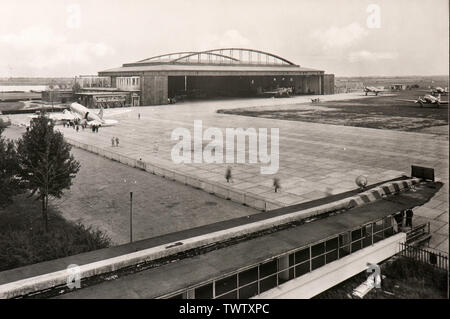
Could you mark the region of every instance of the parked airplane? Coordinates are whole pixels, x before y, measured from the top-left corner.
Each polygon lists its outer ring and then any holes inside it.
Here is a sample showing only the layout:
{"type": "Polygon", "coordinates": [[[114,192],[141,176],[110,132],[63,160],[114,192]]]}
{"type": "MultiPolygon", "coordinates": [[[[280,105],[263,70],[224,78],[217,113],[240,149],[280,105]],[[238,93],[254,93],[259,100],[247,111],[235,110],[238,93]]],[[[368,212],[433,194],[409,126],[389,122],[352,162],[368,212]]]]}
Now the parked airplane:
{"type": "Polygon", "coordinates": [[[281,87],[283,88],[278,88],[272,91],[267,91],[263,92],[263,94],[268,96],[275,97],[281,97],[286,96],[284,97],[289,97],[293,92],[292,88],[288,87],[288,88],[281,87]]]}
{"type": "Polygon", "coordinates": [[[369,92],[375,93],[376,96],[379,94],[377,93],[384,92],[384,89],[382,89],[374,87],[364,87],[364,91],[366,96],[367,96],[369,92]]]}
{"type": "Polygon", "coordinates": [[[424,104],[428,104],[437,105],[438,108],[441,104],[448,104],[448,101],[441,101],[441,96],[439,93],[438,97],[433,96],[433,95],[428,94],[423,97],[424,98],[420,97],[416,100],[401,99],[397,99],[395,100],[402,101],[410,102],[417,103],[418,103],[422,106],[420,107],[424,107],[424,104]]]}
{"type": "MultiPolygon", "coordinates": [[[[89,126],[95,125],[100,126],[111,126],[117,124],[118,120],[106,119],[103,118],[103,108],[101,108],[98,114],[78,103],[72,103],[69,108],[69,110],[65,110],[61,113],[48,114],[50,118],[56,121],[57,124],[61,124],[65,122],[73,121],[79,119],[81,125],[85,124],[89,126]]],[[[129,109],[125,112],[130,111],[129,109]]]]}
{"type": "Polygon", "coordinates": [[[429,90],[421,90],[424,92],[431,92],[429,93],[433,95],[436,94],[448,95],[448,88],[436,87],[437,88],[433,88],[429,90]]]}

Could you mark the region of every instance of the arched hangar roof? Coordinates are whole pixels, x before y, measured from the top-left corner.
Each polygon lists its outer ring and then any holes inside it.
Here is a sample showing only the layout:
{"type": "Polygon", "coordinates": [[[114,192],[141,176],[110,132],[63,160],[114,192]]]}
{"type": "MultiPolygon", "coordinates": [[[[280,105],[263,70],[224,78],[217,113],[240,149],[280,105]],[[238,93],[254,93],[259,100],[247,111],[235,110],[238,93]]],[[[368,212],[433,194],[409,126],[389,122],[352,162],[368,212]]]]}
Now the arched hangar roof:
{"type": "Polygon", "coordinates": [[[203,51],[188,51],[171,53],[155,56],[141,60],[137,62],[125,64],[122,66],[133,66],[153,64],[210,64],[255,65],[264,65],[268,66],[272,65],[299,66],[284,58],[274,54],[254,49],[236,48],[221,48],[219,49],[215,49],[203,51]]]}
{"type": "Polygon", "coordinates": [[[316,69],[302,67],[280,56],[259,50],[242,48],[234,48],[223,48],[201,51],[190,51],[176,52],[150,57],[136,62],[123,64],[122,67],[100,71],[98,75],[111,76],[129,76],[138,74],[144,72],[158,72],[169,73],[172,75],[200,75],[199,71],[203,75],[235,75],[239,73],[246,75],[274,75],[278,74],[305,75],[316,75],[325,73],[316,69]]]}

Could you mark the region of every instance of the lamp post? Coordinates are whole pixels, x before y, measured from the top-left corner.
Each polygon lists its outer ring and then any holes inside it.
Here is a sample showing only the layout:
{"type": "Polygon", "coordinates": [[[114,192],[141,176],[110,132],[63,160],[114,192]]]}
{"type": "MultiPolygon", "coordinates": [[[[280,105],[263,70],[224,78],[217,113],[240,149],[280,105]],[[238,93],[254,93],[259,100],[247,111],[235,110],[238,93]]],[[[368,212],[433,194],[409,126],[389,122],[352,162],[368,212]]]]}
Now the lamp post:
{"type": "MultiPolygon", "coordinates": [[[[129,227],[130,239],[130,243],[133,242],[133,191],[130,191],[130,195],[129,218],[129,227]]],[[[132,185],[137,183],[136,180],[129,180],[129,184],[131,184],[131,187],[129,188],[133,189],[132,185]]],[[[128,180],[124,179],[124,183],[127,183],[127,181],[128,180]]]]}
{"type": "Polygon", "coordinates": [[[130,243],[133,242],[133,238],[132,219],[133,215],[132,217],[132,208],[133,208],[132,204],[133,196],[133,192],[130,192],[130,243]]]}

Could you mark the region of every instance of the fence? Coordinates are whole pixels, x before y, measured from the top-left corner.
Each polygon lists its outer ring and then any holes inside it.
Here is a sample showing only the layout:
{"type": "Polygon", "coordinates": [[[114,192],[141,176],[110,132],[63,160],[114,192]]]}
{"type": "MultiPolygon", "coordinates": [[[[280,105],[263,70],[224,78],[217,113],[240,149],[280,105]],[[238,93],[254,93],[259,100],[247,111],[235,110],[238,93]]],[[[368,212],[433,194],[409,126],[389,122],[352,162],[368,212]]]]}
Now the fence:
{"type": "Polygon", "coordinates": [[[448,255],[443,252],[436,252],[429,250],[417,247],[411,246],[405,243],[400,243],[400,255],[409,258],[431,265],[435,267],[443,270],[448,271],[448,255]]]}

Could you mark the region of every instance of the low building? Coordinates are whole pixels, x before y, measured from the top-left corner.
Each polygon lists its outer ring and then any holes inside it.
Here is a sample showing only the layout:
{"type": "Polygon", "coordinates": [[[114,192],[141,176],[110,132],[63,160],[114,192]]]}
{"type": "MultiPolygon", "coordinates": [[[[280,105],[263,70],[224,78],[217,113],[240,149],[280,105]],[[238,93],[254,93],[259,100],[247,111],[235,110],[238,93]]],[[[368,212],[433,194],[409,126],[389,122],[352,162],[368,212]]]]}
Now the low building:
{"type": "Polygon", "coordinates": [[[390,87],[391,90],[394,91],[399,91],[406,90],[407,86],[408,85],[402,84],[392,84],[390,87]]]}
{"type": "Polygon", "coordinates": [[[41,92],[41,95],[42,101],[49,103],[69,103],[74,101],[74,97],[72,89],[59,89],[55,90],[46,90],[41,92]]]}

